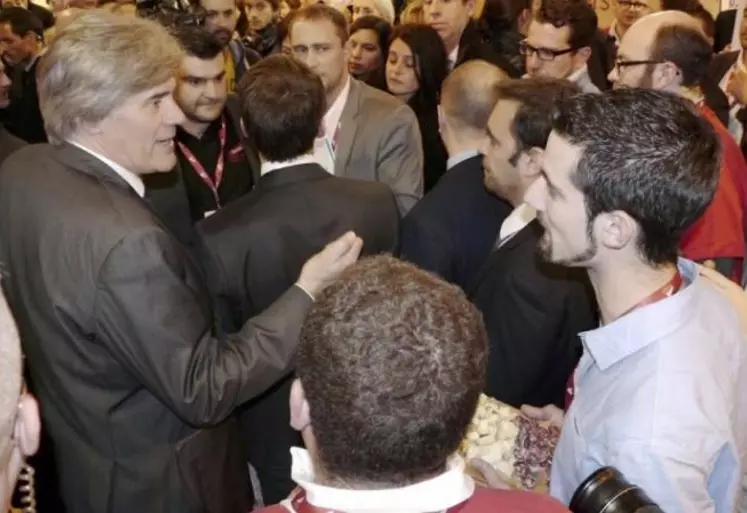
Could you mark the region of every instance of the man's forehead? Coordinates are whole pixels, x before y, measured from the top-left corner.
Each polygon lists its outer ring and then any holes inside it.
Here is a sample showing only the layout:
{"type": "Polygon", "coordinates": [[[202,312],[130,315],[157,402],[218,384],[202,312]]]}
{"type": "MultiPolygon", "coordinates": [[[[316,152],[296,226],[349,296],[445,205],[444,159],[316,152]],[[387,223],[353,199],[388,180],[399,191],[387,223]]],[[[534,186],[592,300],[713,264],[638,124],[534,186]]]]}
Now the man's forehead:
{"type": "Polygon", "coordinates": [[[331,21],[324,19],[315,20],[305,19],[300,19],[292,24],[291,31],[291,37],[294,41],[306,44],[316,44],[332,42],[337,36],[334,25],[331,21]]]}
{"type": "Polygon", "coordinates": [[[183,75],[199,77],[205,77],[214,76],[224,72],[225,70],[225,58],[221,52],[217,56],[211,59],[203,59],[193,56],[185,56],[182,60],[180,70],[183,75]]]}
{"type": "Polygon", "coordinates": [[[234,0],[202,0],[201,4],[204,9],[208,10],[219,11],[235,9],[236,5],[234,0]]]}
{"type": "Polygon", "coordinates": [[[529,43],[558,45],[566,45],[570,36],[570,27],[566,25],[561,27],[557,27],[550,23],[543,23],[533,20],[530,25],[527,34],[527,40],[529,43]]]}

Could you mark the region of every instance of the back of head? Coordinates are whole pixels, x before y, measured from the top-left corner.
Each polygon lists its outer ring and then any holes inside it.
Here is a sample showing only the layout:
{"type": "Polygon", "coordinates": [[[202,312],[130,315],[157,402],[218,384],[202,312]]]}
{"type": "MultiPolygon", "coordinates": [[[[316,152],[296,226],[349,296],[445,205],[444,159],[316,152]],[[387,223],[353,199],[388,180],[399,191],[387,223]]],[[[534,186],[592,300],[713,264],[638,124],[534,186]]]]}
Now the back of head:
{"type": "Polygon", "coordinates": [[[9,24],[13,33],[20,37],[25,37],[27,34],[32,33],[41,40],[44,34],[44,26],[37,16],[25,8],[12,6],[13,7],[4,7],[0,13],[0,24],[9,24]]]}
{"type": "Polygon", "coordinates": [[[601,213],[624,211],[641,226],[637,246],[642,259],[653,266],[676,261],[680,237],[703,213],[713,197],[718,183],[720,164],[720,142],[710,123],[696,112],[691,102],[673,94],[659,91],[639,89],[621,89],[598,95],[578,95],[563,102],[556,108],[552,132],[582,150],[572,181],[583,194],[590,223],[601,213]]]}
{"type": "Polygon", "coordinates": [[[22,359],[19,335],[9,307],[3,293],[0,290],[0,457],[2,462],[7,462],[7,457],[12,445],[12,437],[22,386],[22,359]]]}
{"type": "Polygon", "coordinates": [[[348,38],[348,23],[344,15],[338,10],[333,7],[324,4],[316,3],[304,7],[290,14],[289,27],[289,34],[292,34],[294,24],[299,21],[320,21],[324,20],[330,22],[334,27],[343,44],[347,42],[348,38]]]}
{"type": "Polygon", "coordinates": [[[78,8],[70,7],[56,13],[55,18],[55,30],[60,31],[64,30],[77,16],[79,14],[83,12],[83,10],[78,8]]]}
{"type": "Polygon", "coordinates": [[[401,39],[410,49],[414,58],[419,86],[417,94],[426,104],[433,105],[437,104],[442,85],[448,71],[448,57],[441,38],[436,30],[429,25],[421,24],[398,25],[394,30],[390,40],[401,39]]]}
{"type": "Polygon", "coordinates": [[[244,75],[237,87],[237,94],[240,100],[243,121],[250,141],[264,160],[278,162],[286,161],[301,156],[312,149],[323,117],[326,111],[326,104],[324,88],[319,77],[301,62],[284,55],[273,55],[252,66],[244,75]]]}
{"type": "Polygon", "coordinates": [[[651,60],[662,62],[671,62],[679,68],[681,73],[681,86],[690,87],[698,85],[707,72],[713,53],[712,45],[705,35],[702,27],[698,25],[699,21],[683,13],[679,13],[688,18],[691,23],[685,24],[674,23],[662,25],[655,34],[650,53],[651,60]]]}
{"type": "Polygon", "coordinates": [[[60,141],[69,139],[80,129],[81,125],[98,123],[133,96],[165,83],[174,77],[183,55],[178,42],[157,22],[126,14],[116,14],[103,9],[93,9],[80,14],[66,27],[58,33],[40,61],[37,73],[40,105],[49,139],[60,141]]]}
{"type": "Polygon", "coordinates": [[[578,49],[591,46],[596,36],[598,22],[596,12],[587,0],[542,0],[539,6],[534,13],[534,19],[540,24],[551,24],[557,28],[568,27],[570,32],[568,42],[570,48],[578,49]]]}
{"type": "Polygon", "coordinates": [[[497,86],[498,101],[504,100],[515,101],[519,106],[512,123],[512,131],[517,144],[516,152],[519,153],[535,147],[544,148],[552,129],[552,116],[553,110],[558,103],[582,92],[578,85],[566,80],[538,77],[506,80],[497,86]]]}
{"type": "Polygon", "coordinates": [[[215,35],[204,27],[196,26],[184,26],[174,29],[173,34],[181,46],[185,54],[203,60],[209,60],[213,59],[223,52],[223,48],[221,42],[215,35]]]}
{"type": "Polygon", "coordinates": [[[481,131],[485,129],[489,117],[498,99],[497,85],[509,77],[501,69],[485,61],[473,60],[465,63],[455,69],[444,81],[441,98],[441,104],[444,115],[455,125],[462,128],[481,131]]]}
{"type": "Polygon", "coordinates": [[[474,413],[484,380],[487,350],[487,338],[480,314],[459,289],[412,265],[386,255],[360,261],[350,268],[317,299],[304,324],[299,349],[297,372],[306,393],[317,450],[317,463],[327,479],[342,480],[353,486],[400,486],[428,478],[443,470],[448,457],[455,452],[474,413]]]}

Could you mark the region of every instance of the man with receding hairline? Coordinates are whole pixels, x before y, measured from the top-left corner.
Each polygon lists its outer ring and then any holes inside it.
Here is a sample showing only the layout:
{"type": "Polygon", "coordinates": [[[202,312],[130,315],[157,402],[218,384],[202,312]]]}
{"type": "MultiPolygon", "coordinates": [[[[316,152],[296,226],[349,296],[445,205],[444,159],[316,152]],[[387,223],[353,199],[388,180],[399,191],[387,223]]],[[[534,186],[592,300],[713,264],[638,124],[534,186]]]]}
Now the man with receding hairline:
{"type": "Polygon", "coordinates": [[[744,213],[747,202],[747,165],[738,146],[714,113],[706,104],[700,82],[707,72],[712,54],[711,47],[696,19],[681,11],[666,11],[643,17],[627,30],[621,41],[615,67],[609,76],[615,88],[638,87],[673,92],[691,101],[719,134],[723,156],[718,190],[707,210],[683,237],[680,248],[684,257],[697,261],[713,261],[720,272],[736,281],[740,280],[745,253],[745,230],[744,213]]]}
{"type": "Polygon", "coordinates": [[[496,86],[508,77],[503,71],[486,61],[476,60],[463,64],[448,76],[442,87],[440,115],[440,133],[449,156],[446,172],[436,185],[404,219],[402,225],[402,257],[465,289],[470,286],[474,275],[488,256],[503,221],[510,212],[510,206],[486,192],[483,183],[482,157],[479,150],[481,142],[485,135],[485,126],[497,99],[496,86]]]}

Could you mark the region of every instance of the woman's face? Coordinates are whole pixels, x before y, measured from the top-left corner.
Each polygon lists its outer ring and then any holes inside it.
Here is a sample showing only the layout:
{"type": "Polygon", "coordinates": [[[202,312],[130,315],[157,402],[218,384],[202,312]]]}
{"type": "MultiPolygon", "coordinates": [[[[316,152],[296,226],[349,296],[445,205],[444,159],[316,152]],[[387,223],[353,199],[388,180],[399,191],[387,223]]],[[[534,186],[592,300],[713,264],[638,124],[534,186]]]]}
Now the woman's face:
{"type": "Polygon", "coordinates": [[[349,50],[348,68],[351,74],[356,77],[373,70],[382,65],[382,51],[379,46],[379,42],[377,34],[374,30],[368,29],[361,29],[353,33],[348,40],[349,50]]]}
{"type": "Polygon", "coordinates": [[[390,46],[386,67],[386,78],[387,86],[391,94],[406,100],[418,91],[420,85],[416,74],[417,64],[416,59],[408,45],[404,43],[401,39],[395,39],[390,46]]]}

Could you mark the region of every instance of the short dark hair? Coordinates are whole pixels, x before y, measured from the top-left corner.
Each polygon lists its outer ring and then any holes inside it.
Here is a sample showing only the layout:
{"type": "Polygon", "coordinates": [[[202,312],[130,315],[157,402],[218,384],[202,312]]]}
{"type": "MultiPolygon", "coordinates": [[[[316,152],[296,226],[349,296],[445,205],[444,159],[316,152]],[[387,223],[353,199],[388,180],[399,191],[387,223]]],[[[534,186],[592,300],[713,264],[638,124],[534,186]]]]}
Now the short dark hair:
{"type": "Polygon", "coordinates": [[[20,37],[24,37],[30,32],[34,33],[40,40],[43,40],[44,34],[44,26],[37,16],[28,10],[21,7],[12,6],[4,8],[0,11],[0,24],[9,24],[13,33],[20,37]]]}
{"type": "Polygon", "coordinates": [[[213,59],[222,53],[223,47],[215,35],[203,27],[193,26],[183,26],[173,30],[173,34],[187,55],[203,60],[208,60],[213,59]]]}
{"type": "Polygon", "coordinates": [[[359,483],[390,483],[403,485],[418,481],[444,468],[448,457],[456,451],[476,408],[477,400],[484,386],[487,352],[487,337],[481,315],[460,289],[408,263],[385,255],[362,260],[347,270],[316,300],[303,325],[298,352],[297,372],[307,396],[321,466],[327,475],[359,483]]]}
{"type": "Polygon", "coordinates": [[[578,49],[591,46],[596,36],[598,27],[598,19],[594,9],[587,0],[543,0],[533,16],[538,23],[551,24],[557,28],[568,26],[570,32],[568,44],[571,48],[578,49]]]}
{"type": "Polygon", "coordinates": [[[342,13],[333,7],[323,4],[316,3],[306,6],[291,13],[287,32],[291,35],[293,26],[296,22],[301,20],[312,21],[317,21],[326,20],[332,23],[336,30],[343,44],[347,42],[349,35],[347,21],[342,13]]]}
{"type": "Polygon", "coordinates": [[[369,16],[371,15],[358,18],[350,27],[349,34],[351,36],[356,32],[360,30],[372,30],[377,34],[377,38],[380,50],[385,57],[386,55],[392,30],[392,25],[387,21],[376,16],[369,16]]]}
{"type": "Polygon", "coordinates": [[[301,62],[290,57],[278,54],[267,57],[250,68],[241,79],[237,87],[237,94],[240,101],[242,117],[247,133],[249,141],[263,158],[272,161],[285,161],[301,156],[311,150],[326,110],[325,92],[320,78],[301,62]]]}
{"type": "Polygon", "coordinates": [[[622,89],[596,95],[592,94],[577,95],[559,104],[554,114],[552,131],[583,150],[571,180],[584,195],[589,224],[600,214],[617,210],[624,211],[639,224],[640,233],[637,244],[642,257],[653,266],[676,261],[681,236],[706,210],[717,188],[720,169],[720,142],[714,128],[698,113],[690,102],[674,94],[644,89],[622,89]]]}
{"type": "Polygon", "coordinates": [[[438,105],[442,84],[448,72],[448,57],[442,40],[437,31],[429,25],[421,24],[405,24],[396,27],[391,36],[391,41],[399,39],[407,45],[412,53],[415,64],[415,73],[419,83],[418,91],[409,102],[416,110],[422,107],[426,109],[433,109],[438,105]]]}
{"type": "Polygon", "coordinates": [[[701,31],[696,28],[682,25],[669,25],[660,28],[656,34],[652,45],[650,59],[656,61],[666,61],[671,62],[679,68],[682,74],[682,86],[691,87],[699,84],[702,79],[706,74],[713,55],[713,48],[701,31]]]}
{"type": "Polygon", "coordinates": [[[516,151],[517,155],[534,147],[544,148],[552,130],[552,116],[554,107],[561,101],[581,93],[581,89],[575,84],[566,80],[540,77],[507,80],[497,85],[498,100],[511,100],[519,103],[519,107],[511,125],[511,131],[517,146],[516,151]]]}

